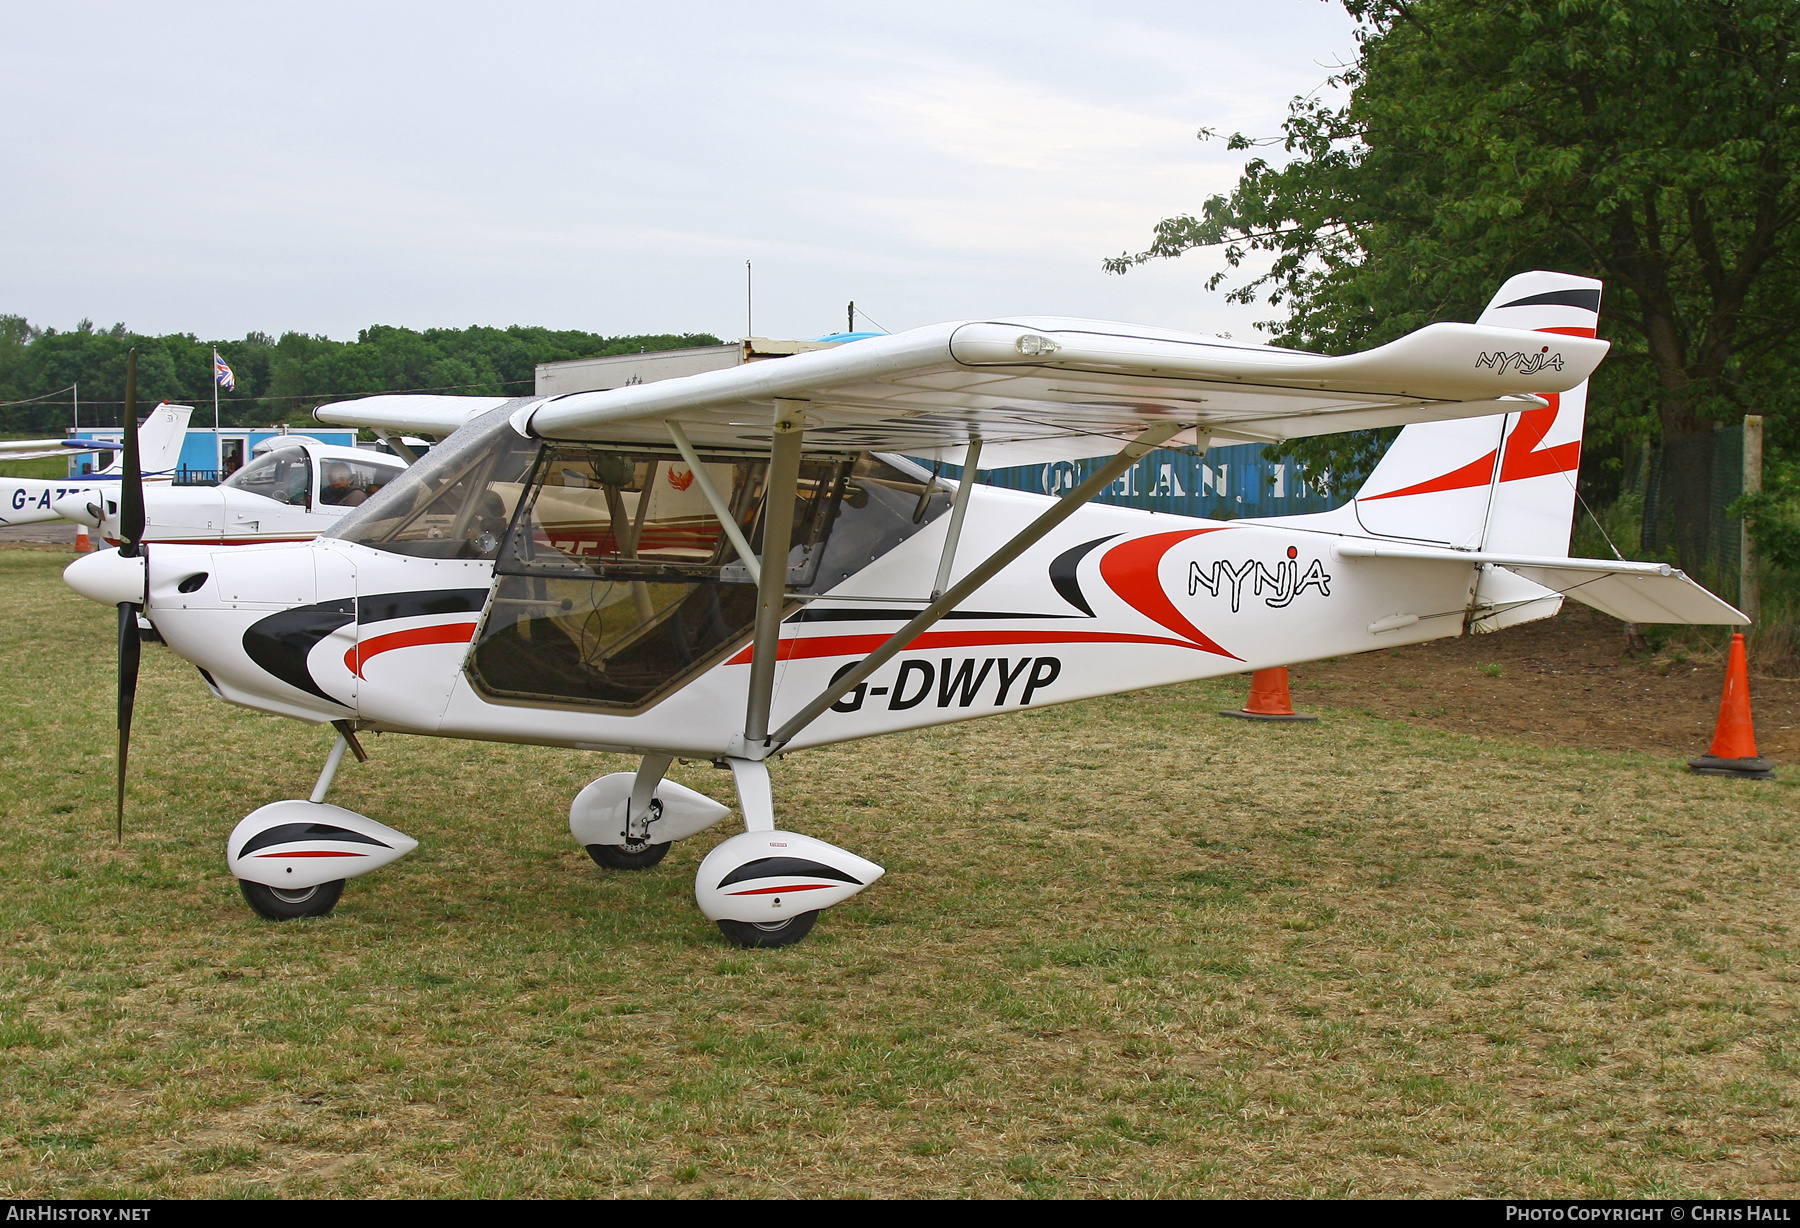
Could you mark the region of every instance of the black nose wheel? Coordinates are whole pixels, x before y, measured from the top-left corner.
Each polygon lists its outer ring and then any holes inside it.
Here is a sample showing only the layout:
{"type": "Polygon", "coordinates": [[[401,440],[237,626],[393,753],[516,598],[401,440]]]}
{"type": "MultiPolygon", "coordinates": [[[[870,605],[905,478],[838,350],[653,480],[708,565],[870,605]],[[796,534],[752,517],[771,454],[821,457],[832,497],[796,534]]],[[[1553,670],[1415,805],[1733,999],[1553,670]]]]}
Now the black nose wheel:
{"type": "Polygon", "coordinates": [[[311,887],[295,889],[274,888],[244,880],[238,880],[243,896],[253,911],[264,918],[275,921],[324,916],[331,912],[341,896],[346,880],[340,879],[311,887]]]}
{"type": "Polygon", "coordinates": [[[722,919],[715,922],[727,939],[735,945],[747,948],[774,948],[793,944],[804,938],[812,929],[819,915],[818,909],[771,923],[749,922],[722,919]]]}

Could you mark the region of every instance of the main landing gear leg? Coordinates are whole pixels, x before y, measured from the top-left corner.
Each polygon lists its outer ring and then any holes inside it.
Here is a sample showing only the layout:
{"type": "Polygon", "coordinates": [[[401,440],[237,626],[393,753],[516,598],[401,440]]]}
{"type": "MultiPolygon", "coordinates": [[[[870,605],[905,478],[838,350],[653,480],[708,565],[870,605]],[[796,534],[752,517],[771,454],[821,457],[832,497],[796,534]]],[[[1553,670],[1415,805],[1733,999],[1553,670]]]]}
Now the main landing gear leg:
{"type": "Polygon", "coordinates": [[[767,832],[775,830],[770,773],[766,761],[732,758],[728,762],[732,772],[747,832],[767,832]]]}
{"type": "Polygon", "coordinates": [[[625,819],[624,839],[623,843],[589,843],[584,846],[594,862],[606,868],[636,870],[647,869],[659,863],[669,850],[671,841],[652,842],[651,825],[662,818],[665,806],[654,795],[673,759],[669,755],[649,754],[643,758],[634,779],[625,819]]]}

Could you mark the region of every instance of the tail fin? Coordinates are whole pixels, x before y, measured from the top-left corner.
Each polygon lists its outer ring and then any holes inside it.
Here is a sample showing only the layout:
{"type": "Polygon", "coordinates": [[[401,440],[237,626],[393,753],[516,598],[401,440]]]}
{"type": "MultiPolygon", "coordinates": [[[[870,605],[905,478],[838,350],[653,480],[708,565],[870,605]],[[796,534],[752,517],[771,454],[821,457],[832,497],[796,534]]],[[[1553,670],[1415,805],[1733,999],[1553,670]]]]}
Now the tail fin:
{"type": "MultiPolygon", "coordinates": [[[[1404,428],[1352,501],[1358,521],[1367,533],[1445,544],[1455,547],[1544,556],[1566,556],[1570,540],[1587,392],[1586,381],[1565,393],[1548,395],[1549,407],[1492,417],[1410,425],[1404,428]]],[[[1536,270],[1514,276],[1501,287],[1478,322],[1561,335],[1595,336],[1603,283],[1590,278],[1536,270]]]]}
{"type": "MultiPolygon", "coordinates": [[[[140,427],[139,440],[142,472],[147,476],[172,474],[178,466],[193,408],[165,403],[154,408],[140,427]]],[[[116,473],[120,462],[116,453],[114,460],[101,472],[116,473]]]]}

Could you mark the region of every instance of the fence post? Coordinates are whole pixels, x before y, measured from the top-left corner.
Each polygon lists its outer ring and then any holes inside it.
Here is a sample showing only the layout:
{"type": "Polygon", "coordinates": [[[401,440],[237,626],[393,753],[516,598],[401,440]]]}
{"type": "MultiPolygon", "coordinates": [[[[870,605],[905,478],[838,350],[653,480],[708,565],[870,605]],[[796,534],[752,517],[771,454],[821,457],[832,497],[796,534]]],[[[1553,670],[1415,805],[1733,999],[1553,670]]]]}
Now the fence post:
{"type": "MultiPolygon", "coordinates": [[[[1744,419],[1742,491],[1746,496],[1762,491],[1763,448],[1763,416],[1747,414],[1744,419]]],[[[1760,577],[1758,573],[1747,519],[1741,520],[1739,605],[1754,623],[1760,616],[1760,577]]]]}

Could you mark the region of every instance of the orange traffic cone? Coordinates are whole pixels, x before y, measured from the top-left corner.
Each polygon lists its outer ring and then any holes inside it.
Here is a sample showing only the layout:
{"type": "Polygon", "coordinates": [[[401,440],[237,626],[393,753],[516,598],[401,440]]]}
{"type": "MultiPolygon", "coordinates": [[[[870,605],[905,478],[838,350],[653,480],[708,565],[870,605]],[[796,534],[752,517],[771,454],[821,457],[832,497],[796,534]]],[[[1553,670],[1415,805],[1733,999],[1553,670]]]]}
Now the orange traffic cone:
{"type": "Polygon", "coordinates": [[[1249,698],[1244,708],[1232,711],[1222,711],[1219,715],[1247,720],[1300,722],[1317,721],[1318,716],[1297,714],[1293,711],[1288,684],[1288,672],[1285,666],[1254,671],[1249,698]]]}
{"type": "Polygon", "coordinates": [[[1754,735],[1749,694],[1745,640],[1741,633],[1734,633],[1729,654],[1722,698],[1713,742],[1708,753],[1689,762],[1690,769],[1697,773],[1767,779],[1774,777],[1773,764],[1758,756],[1754,735]]]}
{"type": "Polygon", "coordinates": [[[76,553],[88,553],[94,550],[86,526],[78,524],[76,538],[75,549],[76,553]]]}

